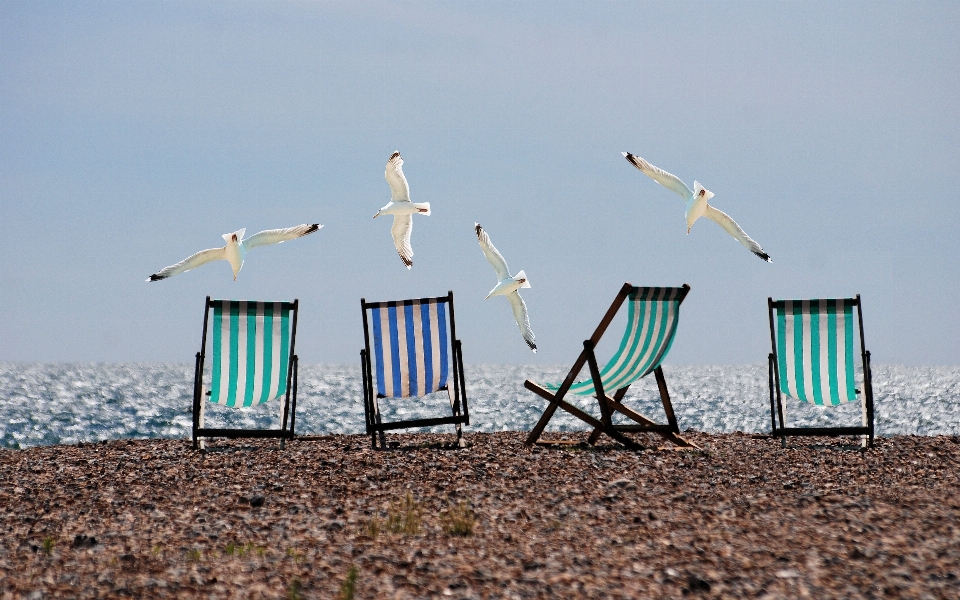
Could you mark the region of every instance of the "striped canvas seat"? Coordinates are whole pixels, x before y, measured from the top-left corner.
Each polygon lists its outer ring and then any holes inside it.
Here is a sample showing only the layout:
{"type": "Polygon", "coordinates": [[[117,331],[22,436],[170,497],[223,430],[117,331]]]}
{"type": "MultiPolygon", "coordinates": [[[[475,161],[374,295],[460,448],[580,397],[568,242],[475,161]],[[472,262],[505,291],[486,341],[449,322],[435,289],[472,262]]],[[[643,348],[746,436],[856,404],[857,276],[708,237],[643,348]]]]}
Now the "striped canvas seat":
{"type": "MultiPolygon", "coordinates": [[[[627,386],[653,372],[660,364],[669,351],[675,335],[679,318],[679,305],[686,290],[682,288],[645,287],[637,289],[628,299],[628,320],[619,348],[600,373],[603,390],[616,390],[627,386]]],[[[579,395],[592,395],[596,393],[592,378],[571,385],[569,392],[579,395]]],[[[543,387],[555,391],[559,389],[563,383],[547,384],[543,387]]]]}
{"type": "Polygon", "coordinates": [[[768,300],[772,350],[769,356],[769,374],[772,436],[779,437],[785,446],[787,436],[818,436],[860,435],[864,445],[872,445],[874,434],[874,416],[870,354],[865,347],[863,331],[861,299],[859,295],[853,298],[796,300],[768,300]],[[786,398],[821,406],[832,406],[854,401],[859,397],[861,405],[861,426],[807,427],[788,427],[786,398]],[[858,332],[863,378],[863,394],[857,387],[856,365],[854,351],[858,332]]]}
{"type": "Polygon", "coordinates": [[[376,369],[378,397],[406,398],[423,396],[447,388],[449,344],[447,337],[447,324],[446,304],[433,299],[411,300],[400,303],[388,303],[371,308],[370,321],[372,328],[376,369]]]}
{"type": "Polygon", "coordinates": [[[290,305],[279,302],[258,302],[215,300],[214,305],[212,331],[212,378],[209,401],[231,407],[248,407],[278,398],[286,394],[290,344],[290,305]]]}
{"type": "Polygon", "coordinates": [[[277,302],[213,300],[207,296],[201,350],[196,356],[193,415],[193,440],[195,448],[202,448],[203,438],[218,437],[280,437],[282,447],[285,439],[292,439],[294,435],[298,360],[295,351],[295,345],[298,302],[277,302]],[[279,409],[280,429],[239,429],[207,427],[205,423],[206,406],[210,403],[233,408],[251,407],[280,398],[279,409]],[[203,375],[207,354],[208,332],[210,341],[210,383],[204,386],[203,375]],[[205,394],[208,402],[202,401],[205,394]]]}
{"type": "Polygon", "coordinates": [[[833,405],[856,400],[854,352],[855,339],[854,334],[853,299],[832,299],[828,300],[782,300],[774,303],[777,333],[777,352],[781,392],[800,401],[833,405]]]}
{"type": "MultiPolygon", "coordinates": [[[[462,444],[462,424],[469,424],[469,418],[460,341],[456,339],[452,290],[447,296],[371,303],[361,298],[365,343],[361,358],[366,426],[376,449],[378,436],[382,447],[386,446],[385,432],[389,430],[447,424],[455,424],[458,444],[462,444]],[[379,399],[399,399],[409,403],[409,399],[425,397],[439,391],[446,391],[450,409],[449,416],[406,419],[386,422],[380,408],[379,399]]],[[[431,399],[424,399],[422,404],[429,405],[431,399]]]]}
{"type": "Polygon", "coordinates": [[[679,427],[673,410],[661,364],[669,351],[677,330],[680,306],[690,288],[686,285],[678,288],[658,287],[637,287],[625,283],[590,338],[583,342],[583,349],[562,383],[539,384],[527,379],[523,386],[550,402],[527,438],[526,444],[562,444],[567,442],[542,440],[541,435],[557,409],[561,408],[594,428],[586,442],[593,445],[603,433],[629,447],[639,447],[638,443],[624,434],[628,432],[655,433],[680,447],[696,447],[679,435],[679,427]],[[651,373],[655,375],[667,423],[659,423],[626,406],[623,402],[630,385],[651,373]],[[601,370],[594,349],[624,303],[627,302],[627,322],[618,350],[601,370]],[[564,399],[567,393],[596,396],[599,405],[600,419],[564,399]],[[614,412],[633,422],[626,424],[615,424],[612,419],[614,412]],[[584,366],[589,366],[589,379],[575,381],[584,366]]]}

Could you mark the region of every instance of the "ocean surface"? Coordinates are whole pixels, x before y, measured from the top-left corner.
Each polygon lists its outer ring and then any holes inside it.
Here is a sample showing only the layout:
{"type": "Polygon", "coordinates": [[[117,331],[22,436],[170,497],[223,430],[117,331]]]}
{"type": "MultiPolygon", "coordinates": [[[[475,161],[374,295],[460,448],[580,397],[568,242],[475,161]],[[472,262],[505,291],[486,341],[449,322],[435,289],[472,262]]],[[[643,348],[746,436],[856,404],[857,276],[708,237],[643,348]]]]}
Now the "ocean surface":
{"type": "MultiPolygon", "coordinates": [[[[76,364],[0,363],[0,447],[11,448],[129,438],[190,438],[193,366],[184,364],[76,364]]],[[[767,432],[771,428],[766,364],[733,366],[663,366],[680,428],[711,432],[767,432]]],[[[916,367],[877,365],[873,367],[877,434],[960,435],[960,367],[916,367]]],[[[522,387],[525,378],[540,382],[561,382],[569,366],[467,365],[465,369],[471,423],[465,431],[531,430],[547,403],[522,387]]],[[[298,434],[363,433],[364,421],[359,365],[300,365],[296,430],[298,434]]],[[[277,427],[279,403],[270,403],[250,409],[237,410],[213,406],[207,411],[207,425],[229,427],[277,427]]],[[[859,402],[826,409],[792,402],[787,413],[791,425],[859,425],[859,402]]],[[[380,402],[385,419],[439,416],[450,410],[445,393],[423,399],[380,402]]],[[[648,377],[632,387],[625,402],[659,421],[665,421],[653,377],[648,377]]],[[[548,427],[548,431],[582,431],[588,426],[559,409],[548,427]]],[[[595,398],[576,397],[576,404],[598,415],[595,398]]],[[[452,431],[449,426],[435,431],[452,431]]]]}

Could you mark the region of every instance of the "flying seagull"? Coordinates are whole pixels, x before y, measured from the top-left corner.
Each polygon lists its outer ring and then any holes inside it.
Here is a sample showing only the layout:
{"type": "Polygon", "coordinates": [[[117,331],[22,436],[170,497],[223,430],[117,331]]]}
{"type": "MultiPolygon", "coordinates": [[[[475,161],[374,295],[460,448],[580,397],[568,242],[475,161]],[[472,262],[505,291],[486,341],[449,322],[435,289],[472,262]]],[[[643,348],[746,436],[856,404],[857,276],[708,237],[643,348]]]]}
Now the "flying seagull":
{"type": "Polygon", "coordinates": [[[510,276],[508,267],[503,257],[493,245],[488,235],[479,224],[475,222],[475,230],[479,243],[484,254],[493,267],[498,278],[498,283],[484,299],[503,294],[510,303],[517,323],[523,338],[527,345],[536,353],[537,349],[534,333],[531,328],[525,303],[518,293],[518,288],[531,288],[523,269],[514,276],[510,276]]]}
{"type": "Polygon", "coordinates": [[[169,266],[150,276],[146,281],[159,281],[192,269],[212,261],[225,260],[229,262],[233,271],[235,281],[242,266],[245,256],[249,250],[261,246],[280,243],[310,234],[320,229],[323,225],[315,224],[302,224],[295,227],[262,231],[244,240],[245,228],[222,236],[226,243],[224,247],[204,250],[196,253],[174,265],[169,266]]]}
{"type": "Polygon", "coordinates": [[[704,216],[718,224],[738,241],[753,253],[767,262],[772,262],[770,256],[761,248],[759,244],[747,235],[729,215],[709,205],[707,201],[715,195],[704,188],[698,181],[694,181],[694,189],[690,190],[679,178],[649,163],[641,157],[633,155],[627,152],[622,152],[623,156],[640,171],[660,184],[681,196],[687,202],[685,216],[687,224],[687,233],[698,218],[704,216]]]}
{"type": "Polygon", "coordinates": [[[409,270],[412,266],[413,252],[410,241],[412,229],[412,214],[419,213],[429,217],[431,213],[429,203],[411,203],[409,196],[409,187],[401,168],[403,163],[399,152],[395,151],[388,160],[385,171],[385,178],[391,190],[391,201],[375,214],[374,218],[383,215],[394,215],[394,221],[391,231],[395,246],[401,259],[409,270]]]}

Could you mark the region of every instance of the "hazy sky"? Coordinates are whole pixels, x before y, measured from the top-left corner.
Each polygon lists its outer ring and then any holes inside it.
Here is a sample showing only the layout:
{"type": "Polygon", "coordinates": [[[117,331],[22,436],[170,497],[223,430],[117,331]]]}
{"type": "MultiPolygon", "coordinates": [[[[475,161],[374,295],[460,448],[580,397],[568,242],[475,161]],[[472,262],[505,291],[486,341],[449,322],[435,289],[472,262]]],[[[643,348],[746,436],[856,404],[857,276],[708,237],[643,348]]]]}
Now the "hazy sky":
{"type": "Polygon", "coordinates": [[[866,341],[875,363],[960,364],[960,207],[960,3],[596,2],[211,3],[195,2],[52,3],[32,1],[0,3],[0,361],[191,361],[199,346],[204,296],[239,299],[301,299],[298,353],[303,362],[358,362],[362,338],[359,299],[384,300],[455,293],[458,331],[467,363],[570,363],[625,280],[640,285],[691,285],[669,362],[680,364],[762,363],[770,349],[766,298],[863,296],[866,341]],[[682,200],[629,166],[620,151],[634,152],[692,184],[695,178],[716,194],[711,203],[730,214],[774,258],[771,265],[756,258],[713,223],[701,219],[686,236],[682,200]],[[236,282],[223,261],[154,284],[145,277],[199,250],[222,245],[221,234],[245,227],[248,233],[311,222],[325,225],[313,236],[251,252],[236,282]],[[404,268],[392,245],[389,220],[370,218],[390,198],[383,166],[393,150],[401,150],[413,200],[432,203],[432,217],[414,217],[412,272],[404,268]],[[540,350],[536,356],[525,347],[504,298],[483,299],[497,280],[472,234],[475,220],[483,225],[514,271],[525,269],[533,288],[523,291],[540,350]]]}

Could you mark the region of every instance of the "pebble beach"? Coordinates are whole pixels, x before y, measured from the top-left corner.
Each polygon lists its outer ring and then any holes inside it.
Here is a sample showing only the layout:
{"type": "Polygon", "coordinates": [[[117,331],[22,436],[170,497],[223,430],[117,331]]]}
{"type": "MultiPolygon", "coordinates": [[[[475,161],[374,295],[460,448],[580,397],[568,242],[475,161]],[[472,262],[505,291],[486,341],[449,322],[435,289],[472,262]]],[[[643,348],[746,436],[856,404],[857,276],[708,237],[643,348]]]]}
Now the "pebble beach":
{"type": "MultiPolygon", "coordinates": [[[[523,432],[465,433],[466,448],[454,448],[452,434],[389,435],[400,446],[386,451],[371,449],[368,436],[338,435],[293,440],[281,451],[276,441],[218,440],[200,454],[185,440],[123,440],[0,451],[0,597],[5,598],[568,598],[744,598],[960,598],[960,439],[956,436],[900,436],[877,438],[875,447],[863,451],[846,439],[790,439],[786,450],[775,440],[759,435],[683,433],[699,450],[658,450],[660,439],[638,437],[649,449],[631,451],[602,439],[600,445],[525,446],[523,432]]],[[[569,433],[569,442],[585,438],[585,434],[569,433]]]]}

